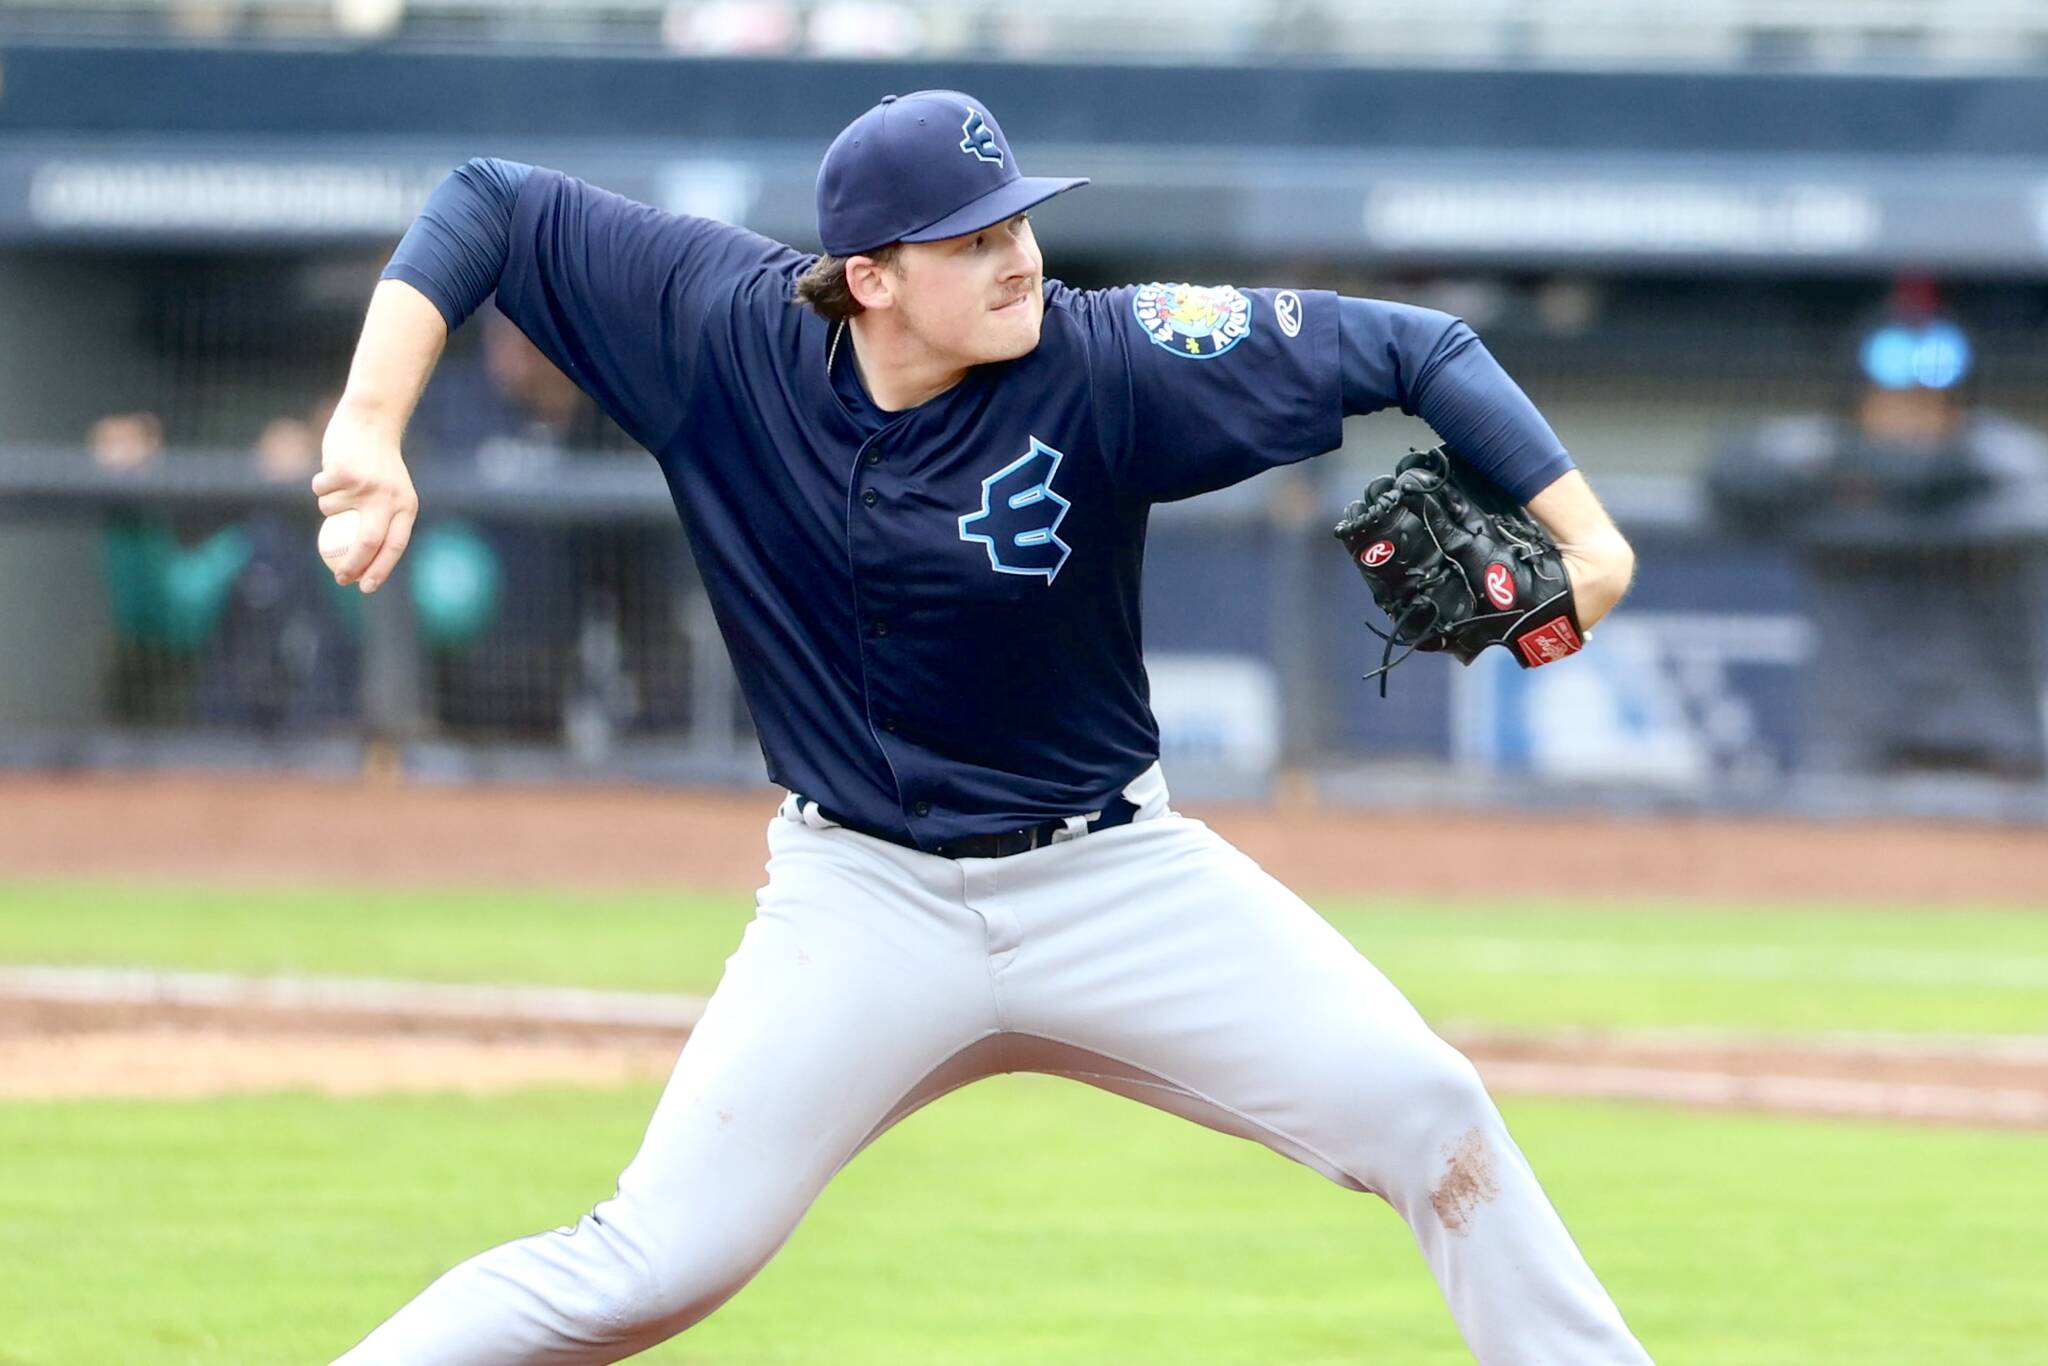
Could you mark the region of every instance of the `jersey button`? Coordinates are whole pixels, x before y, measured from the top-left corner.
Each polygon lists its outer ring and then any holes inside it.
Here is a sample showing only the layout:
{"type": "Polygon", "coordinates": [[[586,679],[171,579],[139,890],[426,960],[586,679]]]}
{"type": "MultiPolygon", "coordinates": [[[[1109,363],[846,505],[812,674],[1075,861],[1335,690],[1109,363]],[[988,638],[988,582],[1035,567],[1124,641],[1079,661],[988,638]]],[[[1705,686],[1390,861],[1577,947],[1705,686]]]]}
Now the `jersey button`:
{"type": "Polygon", "coordinates": [[[871,449],[866,453],[865,462],[868,466],[878,466],[884,457],[879,449],[871,449]]]}
{"type": "Polygon", "coordinates": [[[891,716],[883,719],[882,723],[882,727],[885,732],[894,733],[898,727],[898,718],[891,716]]]}
{"type": "Polygon", "coordinates": [[[931,809],[929,801],[917,801],[913,808],[913,813],[919,817],[924,817],[929,815],[931,809]]]}
{"type": "Polygon", "coordinates": [[[873,487],[862,491],[861,500],[865,506],[873,507],[879,500],[879,494],[873,487]]]}
{"type": "Polygon", "coordinates": [[[874,627],[874,633],[878,636],[887,636],[890,631],[890,626],[888,620],[884,619],[875,622],[874,627]]]}

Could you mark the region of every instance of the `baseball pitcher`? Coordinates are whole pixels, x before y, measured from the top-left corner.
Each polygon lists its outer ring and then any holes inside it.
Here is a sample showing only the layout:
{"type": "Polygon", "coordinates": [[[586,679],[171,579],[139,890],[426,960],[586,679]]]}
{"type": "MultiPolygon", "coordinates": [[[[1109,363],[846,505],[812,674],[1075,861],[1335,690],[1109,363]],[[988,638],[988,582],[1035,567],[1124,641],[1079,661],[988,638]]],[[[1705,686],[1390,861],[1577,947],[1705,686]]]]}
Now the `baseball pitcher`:
{"type": "Polygon", "coordinates": [[[1425,418],[1446,442],[1368,488],[1336,530],[1406,646],[1470,655],[1499,642],[1530,666],[1573,652],[1626,589],[1633,557],[1547,424],[1462,322],[1431,310],[1307,290],[1158,283],[1081,292],[1046,277],[1028,210],[1086,181],[1025,177],[988,107],[954,90],[884,98],[830,144],[817,181],[819,256],[722,223],[657,211],[549,170],[489,159],[464,164],[437,189],[378,284],[313,490],[327,515],[357,514],[336,577],[376,591],[404,554],[418,510],[400,435],[448,335],[488,297],[661,463],[784,801],[767,824],[768,874],[756,912],[612,1196],[575,1224],[489,1250],[447,1272],[341,1359],[352,1366],[611,1362],[652,1346],[711,1314],[772,1257],[832,1175],[909,1112],[979,1078],[1019,1070],[1067,1076],[1270,1147],[1350,1190],[1378,1194],[1406,1221],[1471,1351],[1484,1363],[1578,1366],[1648,1360],[1568,1235],[1468,1061],[1439,1039],[1389,981],[1303,902],[1169,798],[1141,655],[1139,589],[1148,510],[1335,449],[1343,417],[1397,407],[1425,418]]]}

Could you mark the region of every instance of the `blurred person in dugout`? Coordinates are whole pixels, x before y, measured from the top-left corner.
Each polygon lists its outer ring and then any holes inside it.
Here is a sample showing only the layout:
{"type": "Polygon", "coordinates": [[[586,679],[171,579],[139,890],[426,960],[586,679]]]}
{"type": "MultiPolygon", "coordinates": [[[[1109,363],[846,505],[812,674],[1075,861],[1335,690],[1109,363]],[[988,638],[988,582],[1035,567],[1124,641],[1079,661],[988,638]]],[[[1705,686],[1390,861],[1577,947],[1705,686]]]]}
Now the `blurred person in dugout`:
{"type": "MultiPolygon", "coordinates": [[[[299,735],[339,729],[359,716],[362,605],[360,595],[340,590],[316,555],[306,554],[307,537],[317,538],[319,517],[306,517],[297,506],[266,503],[236,523],[245,547],[245,563],[230,585],[217,630],[198,679],[198,715],[206,723],[299,735]]],[[[259,484],[282,488],[307,481],[320,466],[320,437],[339,395],[325,396],[304,415],[277,417],[264,425],[253,446],[253,471],[259,484]]]]}
{"type": "MultiPolygon", "coordinates": [[[[122,724],[159,725],[190,721],[202,651],[214,634],[230,587],[248,559],[245,537],[216,514],[193,515],[151,511],[141,503],[122,503],[105,516],[100,541],[100,567],[112,631],[105,671],[105,704],[109,719],[122,724]]],[[[162,466],[166,444],[163,423],[154,411],[138,410],[106,414],[89,425],[84,442],[89,459],[112,480],[146,480],[162,466]]]]}
{"type": "MultiPolygon", "coordinates": [[[[605,731],[664,722],[663,704],[686,695],[677,673],[680,638],[668,600],[679,567],[674,536],[663,530],[558,525],[513,518],[483,518],[468,522],[444,520],[422,531],[412,589],[432,659],[435,716],[449,730],[541,740],[594,726],[605,731]]],[[[481,345],[474,355],[452,355],[437,369],[406,432],[406,449],[429,467],[467,467],[481,482],[543,493],[562,477],[561,466],[583,454],[625,450],[624,439],[579,388],[494,309],[482,314],[481,345]]]]}
{"type": "MultiPolygon", "coordinates": [[[[309,564],[303,548],[312,526],[295,501],[291,512],[264,508],[223,525],[217,515],[180,516],[126,509],[109,515],[101,541],[102,572],[114,629],[107,702],[113,720],[138,724],[202,723],[263,730],[302,730],[354,716],[358,595],[337,588],[316,558],[309,564]]],[[[152,411],[104,415],[88,428],[86,447],[95,464],[119,478],[147,477],[165,460],[164,424],[152,411]]],[[[318,431],[327,414],[317,410],[310,421],[282,418],[267,425],[255,444],[252,474],[257,479],[295,486],[319,468],[318,431]]]]}
{"type": "Polygon", "coordinates": [[[1723,447],[1710,463],[1706,487],[1721,523],[1746,537],[1789,547],[1804,569],[1816,638],[1808,676],[1805,764],[1819,771],[1852,774],[1968,772],[2038,779],[2048,764],[2043,707],[2048,698],[2048,525],[2038,501],[2048,490],[2048,441],[2027,426],[1972,406],[1976,354],[1966,331],[1941,311],[1933,284],[1913,279],[1897,286],[1882,316],[1856,336],[1854,377],[1841,416],[1811,414],[1762,424],[1723,447]]]}

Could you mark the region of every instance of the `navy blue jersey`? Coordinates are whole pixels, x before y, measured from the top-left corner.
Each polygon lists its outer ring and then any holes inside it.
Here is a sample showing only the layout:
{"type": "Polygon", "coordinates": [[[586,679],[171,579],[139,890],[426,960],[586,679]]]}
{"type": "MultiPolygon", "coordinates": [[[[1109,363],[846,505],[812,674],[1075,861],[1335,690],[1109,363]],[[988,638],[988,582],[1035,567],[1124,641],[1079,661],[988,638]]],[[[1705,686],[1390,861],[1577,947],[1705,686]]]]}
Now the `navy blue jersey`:
{"type": "MultiPolygon", "coordinates": [[[[1471,364],[1468,328],[1439,313],[1347,299],[1323,292],[1156,284],[1083,292],[1049,280],[1041,344],[1022,359],[974,368],[957,386],[903,413],[878,410],[863,392],[846,342],[828,370],[833,327],[792,300],[792,284],[814,258],[731,225],[666,213],[540,169],[518,181],[497,289],[498,306],[659,460],[709,592],[774,780],[819,802],[850,823],[926,846],[1101,808],[1159,752],[1141,656],[1140,577],[1148,509],[1337,447],[1344,413],[1398,404],[1413,411],[1431,373],[1471,364]]],[[[459,323],[435,272],[395,263],[391,273],[419,284],[459,323]]],[[[1524,460],[1514,475],[1546,480],[1567,465],[1559,448],[1533,476],[1524,460]]]]}

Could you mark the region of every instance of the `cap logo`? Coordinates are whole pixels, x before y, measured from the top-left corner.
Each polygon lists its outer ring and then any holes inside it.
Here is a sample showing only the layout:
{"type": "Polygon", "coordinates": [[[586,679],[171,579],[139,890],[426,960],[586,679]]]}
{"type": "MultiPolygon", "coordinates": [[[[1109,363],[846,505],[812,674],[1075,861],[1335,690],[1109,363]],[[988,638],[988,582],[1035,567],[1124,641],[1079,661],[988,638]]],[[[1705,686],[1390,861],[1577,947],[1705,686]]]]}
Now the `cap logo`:
{"type": "Polygon", "coordinates": [[[1001,164],[1004,160],[1002,149],[996,141],[994,132],[979,111],[970,109],[963,125],[963,140],[960,146],[962,151],[988,163],[1001,164]]]}

